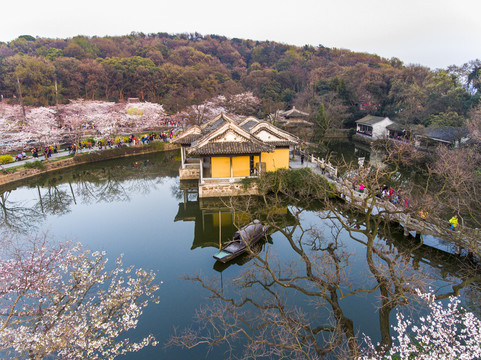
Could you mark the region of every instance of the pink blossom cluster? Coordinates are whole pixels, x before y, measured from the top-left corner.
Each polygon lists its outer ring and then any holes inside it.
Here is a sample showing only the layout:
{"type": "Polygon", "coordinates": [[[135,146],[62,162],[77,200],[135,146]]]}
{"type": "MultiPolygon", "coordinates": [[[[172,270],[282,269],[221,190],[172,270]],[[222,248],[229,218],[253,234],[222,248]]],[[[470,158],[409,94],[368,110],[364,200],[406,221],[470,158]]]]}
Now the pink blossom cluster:
{"type": "Polygon", "coordinates": [[[242,115],[252,115],[256,113],[260,104],[260,99],[256,97],[250,92],[246,92],[238,94],[227,96],[220,95],[205,101],[199,105],[191,105],[185,112],[187,117],[190,118],[191,122],[198,124],[211,119],[221,113],[237,114],[242,115]]]}
{"type": "Polygon", "coordinates": [[[418,296],[426,302],[429,309],[429,315],[419,318],[419,324],[415,325],[411,320],[405,318],[401,313],[397,313],[397,325],[393,326],[398,336],[392,338],[396,345],[387,351],[377,351],[370,338],[366,336],[365,339],[370,353],[360,358],[364,360],[375,359],[391,359],[396,358],[401,359],[460,359],[465,360],[481,358],[481,322],[473,313],[465,311],[462,307],[459,307],[460,301],[458,297],[451,297],[449,303],[446,308],[439,302],[435,302],[435,294],[431,293],[423,293],[417,289],[418,296]]]}
{"type": "Polygon", "coordinates": [[[100,101],[88,101],[80,99],[70,101],[69,104],[59,106],[58,113],[55,107],[26,108],[26,115],[24,119],[21,106],[15,105],[0,104],[0,131],[2,135],[0,146],[2,152],[28,148],[29,143],[44,145],[58,144],[69,138],[80,138],[87,135],[89,136],[104,137],[159,128],[167,123],[167,116],[162,105],[151,103],[139,103],[131,104],[100,101]],[[132,115],[127,111],[133,107],[140,109],[137,115],[132,115]]]}
{"type": "Polygon", "coordinates": [[[120,257],[112,270],[106,270],[106,262],[105,253],[82,251],[80,246],[72,248],[62,245],[55,247],[44,245],[15,252],[15,256],[0,260],[0,305],[0,353],[10,352],[22,358],[44,358],[53,356],[64,359],[113,359],[119,355],[138,350],[148,345],[157,345],[154,337],[149,335],[137,342],[133,342],[121,335],[136,326],[143,309],[151,301],[156,301],[154,294],[159,285],[154,282],[155,274],[142,269],[124,268],[120,257]]]}

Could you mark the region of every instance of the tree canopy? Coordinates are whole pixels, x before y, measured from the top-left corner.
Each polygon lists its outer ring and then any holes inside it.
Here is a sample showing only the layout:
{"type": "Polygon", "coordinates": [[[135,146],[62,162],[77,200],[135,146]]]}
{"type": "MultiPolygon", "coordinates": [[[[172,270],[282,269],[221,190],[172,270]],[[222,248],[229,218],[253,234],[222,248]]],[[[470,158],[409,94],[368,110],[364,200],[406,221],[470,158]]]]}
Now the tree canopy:
{"type": "Polygon", "coordinates": [[[338,126],[353,126],[353,121],[367,114],[382,116],[418,124],[462,122],[479,100],[479,60],[464,65],[434,71],[418,65],[405,65],[397,58],[387,59],[374,55],[333,48],[306,46],[300,47],[268,41],[233,39],[215,35],[157,33],[153,34],[134,33],[124,36],[89,37],[81,36],[65,39],[35,38],[29,35],[23,35],[9,43],[0,43],[0,86],[4,99],[17,104],[21,90],[25,106],[53,105],[55,101],[54,82],[58,81],[58,97],[60,102],[76,99],[119,101],[132,97],[163,104],[167,111],[174,112],[221,94],[227,96],[249,91],[262,99],[261,117],[279,108],[287,108],[294,105],[312,114],[323,104],[330,118],[334,108],[343,110],[338,126]]]}

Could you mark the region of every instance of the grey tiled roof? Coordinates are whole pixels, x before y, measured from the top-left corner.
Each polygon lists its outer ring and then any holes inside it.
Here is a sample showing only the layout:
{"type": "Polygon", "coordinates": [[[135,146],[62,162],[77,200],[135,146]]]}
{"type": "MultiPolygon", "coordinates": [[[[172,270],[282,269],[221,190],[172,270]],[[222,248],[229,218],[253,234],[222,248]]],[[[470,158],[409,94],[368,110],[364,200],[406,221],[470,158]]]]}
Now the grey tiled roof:
{"type": "Polygon", "coordinates": [[[291,110],[285,111],[280,112],[281,115],[287,118],[296,117],[302,117],[309,116],[309,113],[303,112],[293,107],[291,110]]]}
{"type": "Polygon", "coordinates": [[[257,154],[263,152],[270,152],[274,151],[274,147],[268,144],[264,144],[260,142],[212,142],[208,143],[201,147],[193,148],[189,151],[189,154],[196,155],[218,155],[241,154],[257,154]]]}
{"type": "Polygon", "coordinates": [[[433,139],[437,139],[449,142],[455,141],[467,136],[469,132],[466,128],[462,128],[447,126],[442,127],[430,127],[426,128],[425,132],[425,136],[429,137],[433,139]]]}
{"type": "Polygon", "coordinates": [[[244,130],[249,131],[251,128],[259,123],[259,121],[253,120],[249,120],[243,124],[241,126],[244,130]]]}
{"type": "Polygon", "coordinates": [[[372,115],[368,115],[354,122],[365,125],[373,125],[385,119],[385,117],[374,116],[372,115]]]}
{"type": "Polygon", "coordinates": [[[190,135],[183,136],[179,138],[172,140],[173,143],[184,145],[190,145],[204,135],[200,134],[188,134],[190,135]]]}

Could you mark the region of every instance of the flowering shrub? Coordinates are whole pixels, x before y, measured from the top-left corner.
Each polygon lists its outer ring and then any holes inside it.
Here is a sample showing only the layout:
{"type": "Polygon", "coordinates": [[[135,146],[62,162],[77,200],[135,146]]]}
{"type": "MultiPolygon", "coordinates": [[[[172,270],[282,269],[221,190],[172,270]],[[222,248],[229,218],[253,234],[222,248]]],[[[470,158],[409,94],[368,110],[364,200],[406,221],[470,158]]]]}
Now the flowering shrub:
{"type": "Polygon", "coordinates": [[[13,157],[10,155],[4,155],[0,156],[0,164],[6,164],[12,162],[13,162],[13,157]]]}
{"type": "Polygon", "coordinates": [[[131,115],[137,115],[139,116],[144,114],[144,111],[140,109],[136,108],[128,108],[127,111],[128,114],[131,115]]]}
{"type": "Polygon", "coordinates": [[[423,293],[417,289],[418,294],[427,304],[430,311],[428,315],[419,319],[420,325],[414,325],[412,321],[405,318],[401,313],[397,312],[397,325],[393,327],[398,336],[392,339],[397,344],[387,351],[376,351],[369,337],[365,338],[370,354],[360,358],[364,360],[375,359],[476,359],[481,358],[481,321],[472,314],[459,307],[460,300],[456,297],[451,297],[447,309],[440,303],[435,303],[435,295],[431,293],[423,293]]]}

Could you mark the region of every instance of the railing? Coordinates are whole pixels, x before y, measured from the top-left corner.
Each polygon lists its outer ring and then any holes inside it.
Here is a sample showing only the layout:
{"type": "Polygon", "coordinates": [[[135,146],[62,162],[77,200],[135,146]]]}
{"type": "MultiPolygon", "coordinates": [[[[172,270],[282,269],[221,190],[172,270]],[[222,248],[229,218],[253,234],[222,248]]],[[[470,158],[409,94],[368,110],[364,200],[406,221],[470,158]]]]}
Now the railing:
{"type": "Polygon", "coordinates": [[[201,165],[200,159],[186,159],[184,162],[184,168],[200,168],[200,163],[201,165]]]}
{"type": "Polygon", "coordinates": [[[311,163],[317,164],[318,167],[325,172],[333,179],[337,179],[338,170],[331,163],[327,161],[323,158],[318,158],[313,155],[311,155],[311,163]]]}
{"type": "Polygon", "coordinates": [[[257,176],[242,176],[240,177],[232,177],[212,178],[207,178],[203,177],[202,180],[203,183],[206,184],[232,183],[236,182],[245,178],[257,178],[257,176]]]}

